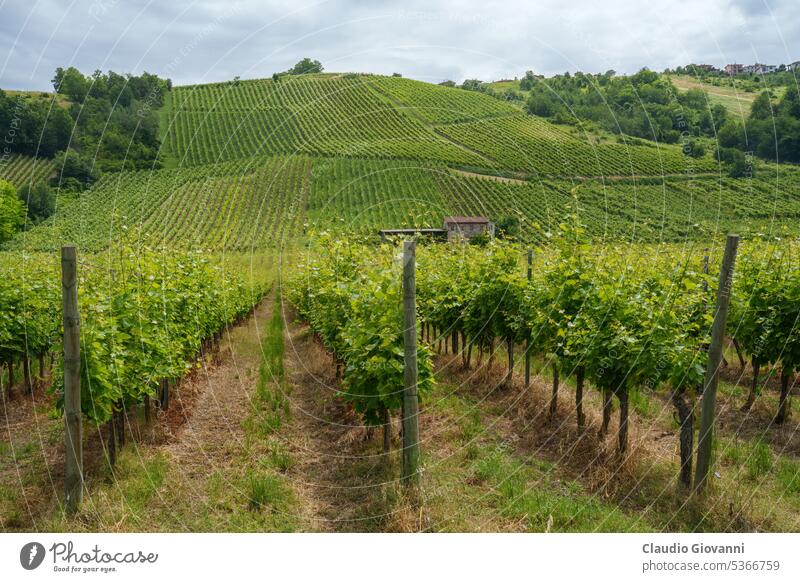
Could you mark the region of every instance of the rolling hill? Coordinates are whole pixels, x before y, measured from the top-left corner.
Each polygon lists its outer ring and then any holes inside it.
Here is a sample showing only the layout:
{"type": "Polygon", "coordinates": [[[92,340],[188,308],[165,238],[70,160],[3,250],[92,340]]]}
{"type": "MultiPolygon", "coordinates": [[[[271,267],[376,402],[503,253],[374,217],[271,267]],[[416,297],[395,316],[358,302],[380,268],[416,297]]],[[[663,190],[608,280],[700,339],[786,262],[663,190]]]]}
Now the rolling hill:
{"type": "Polygon", "coordinates": [[[51,249],[68,240],[90,249],[102,248],[109,240],[134,233],[156,243],[216,249],[251,249],[273,246],[306,227],[374,232],[378,228],[439,225],[447,214],[482,214],[496,220],[512,216],[521,220],[521,238],[541,241],[566,215],[577,211],[591,235],[603,239],[657,242],[707,237],[734,228],[745,234],[795,231],[800,205],[796,193],[800,175],[795,167],[759,164],[754,179],[728,179],[710,154],[696,160],[684,155],[680,146],[588,134],[521,113],[519,108],[484,94],[394,77],[350,74],[319,74],[179,87],[173,88],[161,113],[165,169],[107,174],[77,200],[61,199],[56,215],[11,243],[16,248],[51,249]]]}

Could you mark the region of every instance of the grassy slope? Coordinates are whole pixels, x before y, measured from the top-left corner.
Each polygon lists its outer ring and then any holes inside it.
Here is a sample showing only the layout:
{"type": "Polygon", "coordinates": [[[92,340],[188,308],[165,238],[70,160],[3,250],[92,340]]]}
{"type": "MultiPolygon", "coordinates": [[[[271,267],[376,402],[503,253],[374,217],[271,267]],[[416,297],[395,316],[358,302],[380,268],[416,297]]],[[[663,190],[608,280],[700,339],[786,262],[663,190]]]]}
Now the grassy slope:
{"type": "MultiPolygon", "coordinates": [[[[686,91],[690,89],[703,89],[708,95],[711,104],[721,104],[736,118],[745,119],[749,116],[751,107],[760,92],[753,91],[744,91],[733,86],[718,86],[706,83],[688,75],[671,75],[670,78],[674,85],[680,90],[686,91]]],[[[772,88],[778,99],[785,88],[772,88]]]]}
{"type": "Polygon", "coordinates": [[[520,89],[520,85],[519,81],[511,80],[504,81],[500,81],[488,83],[489,86],[498,92],[507,90],[512,89],[520,93],[523,97],[527,97],[528,91],[524,91],[520,89]]]}
{"type": "Polygon", "coordinates": [[[72,104],[64,95],[56,95],[52,93],[38,91],[12,90],[4,89],[3,92],[11,96],[21,96],[24,98],[29,99],[52,100],[55,96],[56,100],[56,104],[60,107],[67,108],[72,104]]]}

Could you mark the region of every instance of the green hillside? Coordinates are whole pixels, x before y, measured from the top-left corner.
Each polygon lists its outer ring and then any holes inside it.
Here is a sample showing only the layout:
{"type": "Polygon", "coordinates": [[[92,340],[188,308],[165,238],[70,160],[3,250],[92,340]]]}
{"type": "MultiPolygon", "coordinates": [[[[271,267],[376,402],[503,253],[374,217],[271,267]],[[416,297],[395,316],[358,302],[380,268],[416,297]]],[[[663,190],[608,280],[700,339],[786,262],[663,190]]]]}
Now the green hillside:
{"type": "Polygon", "coordinates": [[[25,185],[49,179],[55,173],[55,168],[52,162],[46,158],[36,158],[29,156],[12,154],[0,161],[0,179],[6,180],[12,183],[15,187],[19,188],[25,185]]]}
{"type": "Polygon", "coordinates": [[[700,89],[706,92],[711,103],[723,105],[731,114],[738,118],[743,119],[748,117],[750,109],[758,94],[753,92],[745,92],[732,87],[727,87],[710,85],[692,77],[687,75],[674,75],[669,78],[675,86],[680,90],[685,91],[692,89],[700,89]]]}
{"type": "Polygon", "coordinates": [[[106,175],[91,190],[75,200],[60,198],[62,205],[51,219],[42,225],[20,235],[14,243],[18,247],[37,249],[55,248],[63,241],[69,241],[84,249],[97,250],[124,236],[140,237],[148,242],[169,244],[178,247],[222,249],[229,248],[244,249],[270,247],[297,230],[309,188],[310,159],[302,156],[236,161],[174,170],[137,171],[106,175]]]}
{"type": "Polygon", "coordinates": [[[171,99],[167,140],[170,155],[184,164],[195,165],[255,155],[307,154],[361,157],[421,159],[477,165],[483,161],[478,155],[468,152],[435,133],[431,128],[396,107],[372,88],[369,77],[350,75],[316,75],[297,77],[283,77],[279,82],[264,80],[176,88],[171,99]]]}
{"type": "MultiPolygon", "coordinates": [[[[585,133],[521,113],[518,108],[485,94],[394,77],[347,74],[319,74],[173,88],[160,114],[164,170],[108,173],[90,190],[76,199],[61,197],[56,214],[44,224],[18,237],[11,246],[35,249],[52,248],[68,240],[90,249],[101,248],[116,237],[134,235],[174,246],[235,249],[267,248],[308,227],[371,233],[382,227],[439,226],[447,214],[479,214],[497,220],[513,216],[520,220],[522,239],[542,242],[566,215],[577,211],[593,237],[609,240],[670,241],[704,237],[733,228],[745,234],[796,230],[800,201],[796,195],[800,174],[793,166],[768,167],[760,162],[755,179],[729,179],[709,153],[700,159],[689,158],[678,146],[585,133]]],[[[16,158],[14,167],[25,165],[25,160],[16,158]]]]}

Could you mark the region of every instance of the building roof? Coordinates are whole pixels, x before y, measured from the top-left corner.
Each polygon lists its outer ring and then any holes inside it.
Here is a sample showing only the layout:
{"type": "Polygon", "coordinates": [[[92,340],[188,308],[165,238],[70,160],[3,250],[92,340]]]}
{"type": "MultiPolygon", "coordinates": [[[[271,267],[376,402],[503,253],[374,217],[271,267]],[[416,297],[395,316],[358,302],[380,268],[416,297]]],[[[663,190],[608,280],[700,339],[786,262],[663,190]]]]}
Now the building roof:
{"type": "Polygon", "coordinates": [[[396,229],[383,229],[379,230],[379,234],[391,235],[394,234],[411,234],[415,233],[430,234],[443,234],[447,232],[443,229],[433,228],[398,228],[396,229]]]}
{"type": "Polygon", "coordinates": [[[444,218],[444,224],[489,224],[489,219],[485,217],[475,216],[449,216],[444,218]]]}

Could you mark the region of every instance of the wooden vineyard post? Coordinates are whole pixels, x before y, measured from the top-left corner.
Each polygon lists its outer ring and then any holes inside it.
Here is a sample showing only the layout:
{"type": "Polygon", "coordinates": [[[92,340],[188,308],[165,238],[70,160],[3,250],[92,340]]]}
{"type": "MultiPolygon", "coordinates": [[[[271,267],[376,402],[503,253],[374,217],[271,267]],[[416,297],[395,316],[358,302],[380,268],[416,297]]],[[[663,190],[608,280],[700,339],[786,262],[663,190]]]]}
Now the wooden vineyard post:
{"type": "Polygon", "coordinates": [[[708,351],[708,360],[703,389],[700,434],[698,438],[697,459],[694,489],[696,493],[702,493],[706,484],[710,465],[713,440],[713,428],[715,420],[715,404],[719,372],[722,356],[723,342],[732,283],[733,271],[739,240],[738,235],[728,235],[719,276],[716,306],[713,323],[711,340],[708,351]]]}
{"type": "Polygon", "coordinates": [[[149,426],[151,422],[151,400],[149,394],[145,394],[143,400],[143,406],[144,410],[145,422],[149,426]]]}
{"type": "MultiPolygon", "coordinates": [[[[530,338],[526,338],[524,372],[524,386],[527,391],[530,385],[530,354],[531,342],[530,338]]],[[[529,283],[532,278],[532,250],[527,250],[527,279],[529,283]]]]}
{"type": "Polygon", "coordinates": [[[25,391],[29,394],[33,394],[33,384],[31,368],[30,359],[29,355],[26,353],[23,359],[23,376],[25,391]]]}
{"type": "Polygon", "coordinates": [[[65,439],[66,452],[65,459],[65,505],[67,513],[74,513],[82,500],[83,488],[83,467],[80,371],[80,327],[77,297],[77,279],[76,250],[74,246],[63,246],[61,260],[62,272],[62,305],[64,336],[64,393],[65,439]]]}
{"type": "Polygon", "coordinates": [[[419,411],[417,391],[418,374],[417,363],[416,302],[415,265],[416,241],[405,241],[403,259],[403,301],[404,323],[404,354],[405,360],[404,379],[403,414],[403,437],[402,478],[405,483],[411,485],[417,485],[419,481],[418,467],[420,458],[419,435],[419,411]]]}
{"type": "Polygon", "coordinates": [[[159,401],[160,407],[162,411],[167,411],[169,404],[169,380],[163,378],[160,382],[161,388],[159,396],[159,401]]]}

